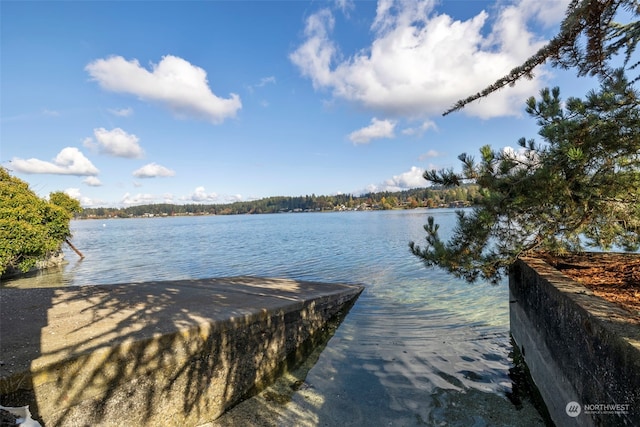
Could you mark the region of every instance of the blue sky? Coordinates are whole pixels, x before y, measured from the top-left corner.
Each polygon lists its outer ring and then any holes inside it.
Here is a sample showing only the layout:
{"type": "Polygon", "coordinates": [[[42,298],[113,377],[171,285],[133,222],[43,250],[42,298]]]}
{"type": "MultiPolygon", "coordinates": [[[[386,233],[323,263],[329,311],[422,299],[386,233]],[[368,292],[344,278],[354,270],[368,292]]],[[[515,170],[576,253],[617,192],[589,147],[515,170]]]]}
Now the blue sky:
{"type": "Polygon", "coordinates": [[[524,81],[444,118],[440,114],[458,100],[486,86],[523,61],[555,33],[569,0],[477,1],[355,1],[203,1],[35,2],[1,1],[1,107],[0,162],[44,198],[52,191],[66,191],[87,207],[159,203],[222,203],[280,195],[333,194],[406,189],[428,185],[421,176],[424,169],[459,168],[457,157],[462,152],[475,153],[487,143],[496,148],[515,146],[519,137],[536,137],[536,125],[524,112],[524,101],[545,86],[560,86],[564,95],[583,96],[595,83],[549,67],[541,67],[532,81],[524,81]]]}

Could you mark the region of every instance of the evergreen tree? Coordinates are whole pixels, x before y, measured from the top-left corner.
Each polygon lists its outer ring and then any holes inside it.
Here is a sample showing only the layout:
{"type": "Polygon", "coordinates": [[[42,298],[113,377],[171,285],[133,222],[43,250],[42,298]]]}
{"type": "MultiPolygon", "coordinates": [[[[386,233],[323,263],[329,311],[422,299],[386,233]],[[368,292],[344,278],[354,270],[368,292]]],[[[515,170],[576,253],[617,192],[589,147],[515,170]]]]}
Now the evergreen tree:
{"type": "Polygon", "coordinates": [[[559,254],[582,250],[586,243],[606,249],[617,246],[627,250],[637,250],[640,245],[640,115],[639,95],[621,69],[603,80],[599,91],[591,91],[584,100],[570,97],[563,105],[558,88],[541,90],[540,99],[530,98],[527,102],[526,112],[536,119],[543,144],[522,138],[519,142],[520,151],[496,151],[487,146],[480,148],[481,158],[477,164],[473,157],[465,154],[459,156],[463,166],[461,174],[448,170],[425,172],[425,178],[436,184],[455,186],[467,181],[476,181],[485,196],[471,212],[459,211],[457,225],[450,240],[443,243],[438,234],[438,227],[431,216],[425,226],[427,245],[423,248],[411,242],[409,248],[429,266],[440,266],[457,276],[473,281],[479,278],[496,282],[507,267],[522,255],[540,252],[559,254]]]}

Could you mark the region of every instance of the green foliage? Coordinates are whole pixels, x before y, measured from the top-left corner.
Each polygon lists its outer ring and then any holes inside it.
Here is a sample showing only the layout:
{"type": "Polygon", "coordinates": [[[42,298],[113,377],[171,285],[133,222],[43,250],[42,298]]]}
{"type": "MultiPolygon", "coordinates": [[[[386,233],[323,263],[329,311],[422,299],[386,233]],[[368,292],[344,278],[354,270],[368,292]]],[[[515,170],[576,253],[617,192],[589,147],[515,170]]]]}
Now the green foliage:
{"type": "Polygon", "coordinates": [[[69,223],[73,213],[81,211],[79,203],[63,193],[51,193],[49,202],[38,197],[24,181],[10,175],[5,168],[0,167],[0,274],[4,273],[8,268],[16,268],[25,271],[34,266],[38,261],[59,250],[63,242],[71,236],[69,223]]]}
{"type": "Polygon", "coordinates": [[[50,194],[49,199],[50,203],[63,208],[66,212],[73,214],[82,212],[82,208],[79,201],[69,196],[63,192],[54,192],[50,194]]]}
{"type": "Polygon", "coordinates": [[[487,146],[481,148],[481,159],[477,164],[473,157],[463,154],[459,157],[463,164],[462,174],[445,171],[425,173],[425,178],[437,184],[454,185],[470,180],[476,182],[485,196],[471,212],[458,212],[458,223],[449,242],[442,242],[432,218],[425,227],[427,244],[423,249],[411,241],[411,251],[429,266],[441,266],[457,276],[473,281],[479,278],[497,281],[506,268],[522,255],[534,252],[550,252],[556,254],[582,250],[585,244],[606,249],[616,246],[631,251],[640,248],[640,111],[638,94],[619,69],[610,78],[603,81],[600,90],[591,92],[583,99],[569,98],[564,105],[557,89],[542,89],[539,101],[531,97],[527,102],[527,112],[536,119],[544,144],[522,138],[519,142],[520,151],[496,151],[487,146]]]}
{"type": "MultiPolygon", "coordinates": [[[[640,22],[636,20],[640,13],[640,2],[636,0],[571,0],[561,25],[559,33],[525,62],[480,92],[458,102],[443,115],[459,110],[468,104],[507,86],[512,86],[522,78],[532,79],[534,68],[548,61],[555,67],[566,69],[575,68],[579,76],[598,76],[603,79],[610,78],[612,70],[608,63],[615,55],[624,54],[624,64],[628,70],[638,69],[640,61],[630,62],[640,37],[640,22]],[[614,20],[621,10],[636,18],[627,24],[618,23],[614,20]]],[[[640,79],[639,75],[634,80],[640,79]]]]}

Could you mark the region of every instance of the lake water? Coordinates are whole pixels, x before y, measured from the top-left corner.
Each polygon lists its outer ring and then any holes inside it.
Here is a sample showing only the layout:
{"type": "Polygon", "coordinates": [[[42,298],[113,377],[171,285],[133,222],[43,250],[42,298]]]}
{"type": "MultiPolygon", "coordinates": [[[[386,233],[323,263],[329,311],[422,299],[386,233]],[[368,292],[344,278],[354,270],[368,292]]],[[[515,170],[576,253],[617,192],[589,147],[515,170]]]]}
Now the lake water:
{"type": "MultiPolygon", "coordinates": [[[[273,425],[407,426],[424,425],[494,426],[499,425],[527,426],[544,425],[542,418],[527,399],[516,407],[507,396],[513,392],[514,384],[509,374],[512,367],[508,311],[508,290],[505,282],[497,286],[481,283],[470,285],[436,269],[428,269],[409,252],[408,241],[424,242],[425,233],[422,227],[431,214],[441,226],[441,236],[446,237],[455,223],[454,210],[433,210],[382,211],[98,220],[72,221],[73,243],[86,257],[81,262],[75,253],[65,249],[68,263],[62,268],[33,277],[4,282],[3,287],[30,287],[122,283],[243,275],[267,276],[330,282],[362,283],[367,287],[306,375],[304,386],[291,393],[286,402],[272,403],[279,408],[271,415],[273,425]]],[[[242,411],[219,420],[218,425],[252,425],[242,411]]]]}

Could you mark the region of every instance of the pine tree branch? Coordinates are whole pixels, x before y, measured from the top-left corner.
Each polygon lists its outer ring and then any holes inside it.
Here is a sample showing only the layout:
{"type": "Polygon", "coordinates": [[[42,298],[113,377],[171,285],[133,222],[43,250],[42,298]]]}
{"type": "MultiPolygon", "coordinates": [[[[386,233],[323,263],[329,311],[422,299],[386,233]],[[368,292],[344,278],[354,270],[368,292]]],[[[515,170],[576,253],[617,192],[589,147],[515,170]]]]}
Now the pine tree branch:
{"type": "MultiPolygon", "coordinates": [[[[606,76],[609,72],[606,62],[622,48],[626,48],[627,63],[640,38],[640,26],[637,21],[627,25],[618,25],[611,22],[621,4],[628,5],[632,14],[640,15],[640,8],[637,0],[573,0],[569,5],[559,33],[521,65],[513,69],[509,73],[481,91],[464,99],[459,101],[442,114],[445,116],[463,108],[468,104],[486,96],[507,86],[513,86],[519,80],[523,78],[531,79],[535,68],[551,60],[553,65],[566,69],[574,67],[578,69],[578,75],[583,76],[588,74],[606,76]],[[586,36],[586,45],[583,49],[580,45],[580,35],[586,36]],[[606,41],[618,38],[607,47],[606,41]]],[[[630,67],[640,66],[640,61],[630,67]]]]}

